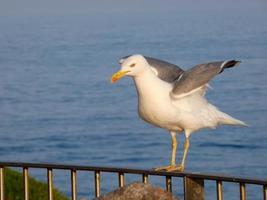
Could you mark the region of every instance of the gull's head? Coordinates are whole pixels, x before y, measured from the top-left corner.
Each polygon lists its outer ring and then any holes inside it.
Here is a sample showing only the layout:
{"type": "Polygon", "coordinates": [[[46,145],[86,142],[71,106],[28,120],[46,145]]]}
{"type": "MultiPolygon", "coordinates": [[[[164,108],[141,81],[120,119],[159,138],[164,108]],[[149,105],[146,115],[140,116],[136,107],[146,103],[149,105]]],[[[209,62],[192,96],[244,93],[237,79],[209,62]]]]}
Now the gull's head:
{"type": "Polygon", "coordinates": [[[140,55],[133,55],[125,57],[121,59],[120,59],[119,63],[121,64],[121,68],[119,71],[112,75],[111,80],[112,83],[114,83],[118,80],[124,76],[128,75],[129,76],[137,76],[140,74],[147,68],[148,64],[144,56],[140,55]]]}

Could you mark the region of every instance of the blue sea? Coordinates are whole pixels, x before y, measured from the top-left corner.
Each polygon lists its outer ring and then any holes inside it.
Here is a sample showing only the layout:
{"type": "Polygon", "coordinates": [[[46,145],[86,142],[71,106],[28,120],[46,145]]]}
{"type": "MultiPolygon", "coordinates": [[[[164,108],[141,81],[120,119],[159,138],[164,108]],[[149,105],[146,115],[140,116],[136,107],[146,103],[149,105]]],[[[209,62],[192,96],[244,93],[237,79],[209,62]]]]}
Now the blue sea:
{"type": "MultiPolygon", "coordinates": [[[[192,67],[196,64],[219,60],[234,59],[243,61],[240,66],[226,70],[210,82],[212,87],[207,94],[209,101],[225,112],[249,124],[248,128],[222,126],[215,130],[203,130],[191,135],[191,144],[185,170],[196,172],[221,173],[267,179],[267,12],[266,5],[254,5],[250,7],[244,7],[224,9],[181,9],[163,13],[142,10],[136,14],[132,11],[126,12],[89,13],[80,15],[0,16],[0,160],[4,161],[61,163],[100,166],[110,166],[136,168],[151,168],[168,164],[171,156],[171,138],[167,131],[152,126],[142,121],[137,115],[137,97],[133,82],[130,78],[124,78],[114,85],[110,84],[110,76],[120,68],[118,61],[120,57],[135,53],[159,58],[176,64],[185,69],[192,67]]],[[[78,197],[93,197],[93,174],[78,171],[78,197]]],[[[55,186],[70,196],[69,172],[55,171],[55,186]]],[[[118,178],[114,175],[102,174],[102,189],[104,193],[116,188],[118,178]]],[[[224,185],[224,199],[239,199],[239,185],[230,183],[224,185]]],[[[262,187],[247,185],[248,200],[262,199],[262,187]]],[[[207,181],[206,199],[215,199],[215,183],[207,181]]],[[[174,179],[174,192],[182,198],[182,179],[174,179]]],[[[30,170],[31,175],[41,180],[45,180],[45,170],[30,170]]],[[[184,135],[178,135],[178,162],[182,155],[184,135]]],[[[164,179],[154,178],[151,183],[164,187],[165,183],[164,179]]],[[[125,178],[127,183],[142,179],[139,177],[130,175],[125,178]]]]}

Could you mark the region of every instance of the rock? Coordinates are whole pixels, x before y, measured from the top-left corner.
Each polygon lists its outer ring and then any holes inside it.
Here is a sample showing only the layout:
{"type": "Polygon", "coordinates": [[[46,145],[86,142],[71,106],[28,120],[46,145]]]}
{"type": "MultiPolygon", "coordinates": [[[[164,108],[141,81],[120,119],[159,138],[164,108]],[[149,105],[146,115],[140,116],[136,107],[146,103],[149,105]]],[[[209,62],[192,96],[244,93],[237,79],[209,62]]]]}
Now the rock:
{"type": "Polygon", "coordinates": [[[147,184],[135,182],[130,184],[111,192],[104,196],[94,199],[97,200],[177,200],[179,199],[175,197],[170,193],[159,187],[155,187],[150,184],[147,184]]]}

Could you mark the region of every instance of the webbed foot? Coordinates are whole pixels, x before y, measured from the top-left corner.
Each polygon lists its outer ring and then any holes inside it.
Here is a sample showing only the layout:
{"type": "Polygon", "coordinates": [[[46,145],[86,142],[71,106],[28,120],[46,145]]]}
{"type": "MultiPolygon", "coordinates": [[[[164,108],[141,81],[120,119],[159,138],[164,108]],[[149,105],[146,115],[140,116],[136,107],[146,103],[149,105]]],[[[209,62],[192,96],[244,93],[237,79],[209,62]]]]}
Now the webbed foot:
{"type": "Polygon", "coordinates": [[[184,165],[181,165],[181,164],[177,166],[176,165],[172,165],[160,167],[153,169],[156,171],[165,171],[170,172],[177,171],[181,172],[184,171],[184,165]]]}

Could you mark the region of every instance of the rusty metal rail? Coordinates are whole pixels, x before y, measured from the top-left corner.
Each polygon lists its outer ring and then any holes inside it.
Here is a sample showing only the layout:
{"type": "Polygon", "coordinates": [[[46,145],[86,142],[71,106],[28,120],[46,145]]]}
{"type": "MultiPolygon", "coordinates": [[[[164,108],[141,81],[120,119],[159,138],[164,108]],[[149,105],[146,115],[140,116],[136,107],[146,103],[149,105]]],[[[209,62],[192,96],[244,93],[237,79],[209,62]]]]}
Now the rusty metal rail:
{"type": "Polygon", "coordinates": [[[196,173],[192,172],[167,172],[150,170],[136,169],[122,168],[104,167],[88,166],[70,165],[42,163],[29,163],[7,162],[0,162],[0,200],[5,200],[4,189],[4,167],[15,167],[23,169],[24,195],[24,199],[27,200],[30,198],[29,195],[29,174],[30,168],[47,169],[47,178],[48,190],[47,192],[49,200],[53,200],[53,170],[66,170],[70,171],[71,179],[71,194],[72,200],[77,200],[77,171],[87,171],[94,172],[95,194],[96,197],[99,197],[101,193],[101,173],[104,172],[116,173],[118,176],[118,186],[123,187],[125,183],[125,174],[133,174],[140,175],[140,179],[145,183],[149,183],[149,176],[161,176],[165,177],[166,181],[166,191],[172,191],[172,177],[179,177],[183,178],[184,182],[184,200],[205,200],[204,188],[204,184],[205,180],[210,180],[215,182],[216,186],[217,200],[223,200],[223,182],[231,182],[239,184],[240,192],[240,200],[246,200],[246,186],[249,184],[258,185],[262,186],[262,194],[263,200],[267,200],[267,180],[246,178],[242,177],[238,177],[222,175],[218,174],[196,173]]]}

